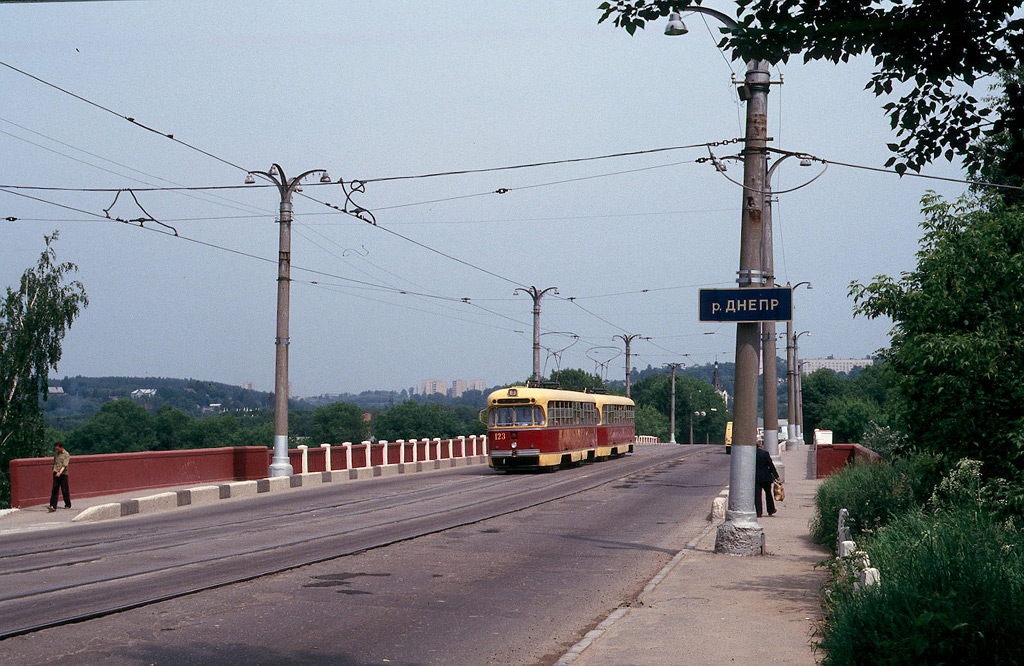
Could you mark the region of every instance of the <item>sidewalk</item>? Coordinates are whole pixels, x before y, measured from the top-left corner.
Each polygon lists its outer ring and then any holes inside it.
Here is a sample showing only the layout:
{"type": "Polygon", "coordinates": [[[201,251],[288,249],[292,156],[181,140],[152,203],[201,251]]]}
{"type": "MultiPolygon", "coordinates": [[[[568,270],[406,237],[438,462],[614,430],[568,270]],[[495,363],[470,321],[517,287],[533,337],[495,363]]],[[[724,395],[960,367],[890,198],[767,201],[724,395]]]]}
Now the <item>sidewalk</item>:
{"type": "Polygon", "coordinates": [[[816,664],[812,636],[815,622],[820,618],[819,591],[828,574],[814,564],[826,559],[828,553],[810,540],[807,526],[813,514],[814,494],[820,482],[813,477],[813,452],[807,447],[799,451],[784,452],[786,498],[774,516],[760,519],[766,539],[766,556],[746,557],[714,554],[717,523],[712,525],[673,559],[651,582],[631,606],[619,608],[557,662],[558,666],[677,666],[693,664],[816,664]]]}
{"type": "Polygon", "coordinates": [[[275,478],[244,481],[220,481],[129,491],[118,494],[79,498],[74,495],[74,486],[72,481],[72,509],[62,509],[63,502],[58,502],[58,509],[51,513],[45,504],[10,510],[0,510],[0,534],[62,527],[74,522],[89,522],[153,513],[218,502],[238,501],[271,492],[285,492],[335,483],[357,482],[361,480],[407,473],[419,473],[465,466],[487,464],[486,456],[471,457],[425,461],[382,467],[378,466],[328,472],[315,472],[275,478]]]}

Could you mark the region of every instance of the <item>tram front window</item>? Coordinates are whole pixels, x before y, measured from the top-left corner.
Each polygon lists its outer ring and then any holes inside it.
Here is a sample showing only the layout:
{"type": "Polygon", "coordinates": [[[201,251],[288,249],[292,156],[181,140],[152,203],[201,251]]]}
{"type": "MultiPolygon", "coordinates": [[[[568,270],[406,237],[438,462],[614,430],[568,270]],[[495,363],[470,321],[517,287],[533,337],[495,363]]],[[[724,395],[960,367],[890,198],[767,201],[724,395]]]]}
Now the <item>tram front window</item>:
{"type": "Polygon", "coordinates": [[[489,427],[516,427],[544,425],[543,412],[539,406],[509,406],[492,408],[490,412],[489,427]]]}

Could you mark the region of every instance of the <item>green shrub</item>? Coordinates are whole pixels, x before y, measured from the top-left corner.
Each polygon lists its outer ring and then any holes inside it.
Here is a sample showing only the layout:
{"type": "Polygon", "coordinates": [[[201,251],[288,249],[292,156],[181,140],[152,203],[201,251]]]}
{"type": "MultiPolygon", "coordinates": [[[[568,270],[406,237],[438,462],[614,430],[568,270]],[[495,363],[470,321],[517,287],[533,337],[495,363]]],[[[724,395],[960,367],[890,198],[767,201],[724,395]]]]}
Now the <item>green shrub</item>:
{"type": "Polygon", "coordinates": [[[849,510],[851,534],[855,541],[871,536],[882,526],[910,510],[922,507],[929,498],[940,477],[937,459],[929,456],[920,456],[910,459],[900,458],[868,465],[852,465],[831,476],[820,485],[816,494],[816,513],[811,523],[811,534],[816,542],[834,551],[836,547],[838,512],[844,507],[849,510]]]}
{"type": "Polygon", "coordinates": [[[848,664],[986,664],[995,666],[1024,663],[1024,549],[1024,534],[971,507],[928,516],[918,510],[905,514],[878,531],[874,538],[864,544],[873,565],[880,570],[881,584],[857,590],[847,581],[832,586],[826,595],[825,617],[819,628],[824,666],[844,666],[848,664]]]}

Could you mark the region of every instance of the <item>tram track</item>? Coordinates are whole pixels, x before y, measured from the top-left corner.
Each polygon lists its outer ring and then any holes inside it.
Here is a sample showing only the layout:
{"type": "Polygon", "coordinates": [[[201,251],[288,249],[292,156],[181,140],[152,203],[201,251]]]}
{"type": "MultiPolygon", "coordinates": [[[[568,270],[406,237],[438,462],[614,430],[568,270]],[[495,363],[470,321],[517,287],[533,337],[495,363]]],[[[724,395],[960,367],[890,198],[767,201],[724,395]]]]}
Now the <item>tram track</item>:
{"type": "MultiPolygon", "coordinates": [[[[80,622],[256,579],[476,523],[567,498],[680,461],[697,453],[689,450],[682,455],[660,456],[654,462],[628,458],[606,465],[589,465],[575,474],[569,472],[555,477],[545,475],[529,478],[504,476],[482,485],[477,476],[474,481],[423,500],[423,494],[450,483],[391,494],[391,500],[404,496],[404,501],[390,507],[366,507],[362,515],[413,506],[423,502],[442,504],[454,495],[467,495],[459,504],[438,506],[307,537],[264,544],[254,548],[236,549],[206,557],[193,557],[156,566],[128,568],[112,575],[92,577],[56,587],[35,585],[0,597],[0,640],[72,623],[80,622]],[[39,606],[47,606],[51,617],[41,621],[38,617],[39,606]],[[514,486],[513,491],[494,495],[493,489],[514,486]],[[59,617],[52,617],[52,608],[60,608],[59,617]]],[[[201,539],[200,531],[266,521],[270,515],[251,519],[163,532],[172,535],[190,534],[201,539]]],[[[370,503],[378,497],[313,506],[305,511],[289,511],[276,513],[278,518],[370,503]]],[[[150,533],[93,542],[108,545],[154,536],[150,533]]],[[[0,555],[0,568],[6,558],[21,557],[29,553],[0,555]]],[[[35,567],[22,573],[47,573],[48,567],[35,567]]],[[[94,556],[80,560],[82,565],[97,561],[94,556]]],[[[99,560],[117,559],[117,555],[100,555],[99,560]]],[[[331,522],[331,516],[318,516],[319,522],[331,522]]],[[[343,517],[350,520],[356,515],[350,512],[343,517]]],[[[273,531],[289,531],[287,525],[273,531]]],[[[40,549],[37,553],[49,552],[55,549],[40,549]]]]}
{"type": "MultiPolygon", "coordinates": [[[[184,528],[145,533],[146,538],[191,534],[206,531],[301,515],[323,510],[344,508],[384,500],[406,497],[412,495],[422,495],[438,487],[443,484],[432,484],[431,486],[379,496],[355,499],[312,506],[304,506],[304,508],[263,515],[184,528]]],[[[11,572],[2,569],[3,563],[9,559],[42,555],[76,549],[107,545],[139,539],[138,533],[114,538],[66,544],[58,546],[8,553],[0,553],[0,577],[11,572]]],[[[461,493],[461,489],[454,489],[447,493],[449,496],[461,493]]],[[[451,481],[444,486],[450,487],[451,481]]],[[[459,485],[470,485],[468,482],[459,485]]]]}

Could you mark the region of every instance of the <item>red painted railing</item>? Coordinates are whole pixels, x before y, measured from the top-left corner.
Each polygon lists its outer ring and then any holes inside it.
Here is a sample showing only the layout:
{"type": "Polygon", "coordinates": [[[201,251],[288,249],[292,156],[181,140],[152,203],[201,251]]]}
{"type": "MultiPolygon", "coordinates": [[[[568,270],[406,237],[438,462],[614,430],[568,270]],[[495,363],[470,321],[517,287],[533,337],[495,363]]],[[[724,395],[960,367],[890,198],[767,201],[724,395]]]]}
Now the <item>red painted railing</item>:
{"type": "MultiPolygon", "coordinates": [[[[109,495],[146,489],[216,482],[266,478],[272,454],[271,450],[263,447],[223,447],[219,448],[92,455],[72,455],[69,473],[72,498],[109,495]]],[[[316,447],[289,449],[289,458],[295,473],[328,471],[327,460],[329,454],[331,471],[386,465],[404,464],[483,455],[487,453],[486,436],[471,436],[447,440],[433,439],[337,445],[316,447]]],[[[13,460],[10,465],[12,507],[34,506],[48,502],[52,483],[52,457],[13,460]]]]}

